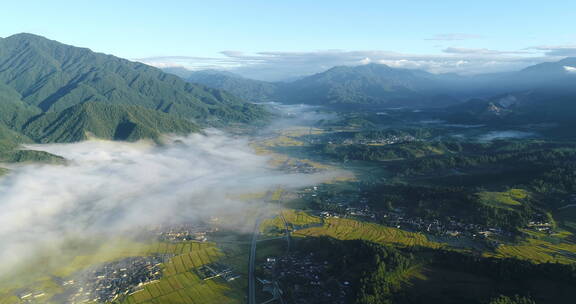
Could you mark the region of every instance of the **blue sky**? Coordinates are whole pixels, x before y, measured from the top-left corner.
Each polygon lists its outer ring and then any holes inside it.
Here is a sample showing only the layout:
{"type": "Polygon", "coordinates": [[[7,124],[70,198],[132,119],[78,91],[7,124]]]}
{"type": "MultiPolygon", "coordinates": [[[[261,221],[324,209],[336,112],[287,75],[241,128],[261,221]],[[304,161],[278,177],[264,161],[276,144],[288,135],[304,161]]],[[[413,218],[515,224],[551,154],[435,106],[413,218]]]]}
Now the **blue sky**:
{"type": "Polygon", "coordinates": [[[101,52],[160,66],[184,66],[190,68],[228,68],[259,78],[280,78],[310,73],[339,64],[357,64],[367,62],[379,62],[401,67],[426,69],[435,72],[448,72],[479,73],[519,68],[533,63],[561,58],[557,54],[576,56],[576,1],[556,1],[547,4],[543,1],[321,1],[308,0],[228,1],[217,0],[205,1],[108,1],[29,1],[4,2],[0,14],[0,37],[6,37],[19,32],[30,32],[69,44],[86,47],[101,52]]]}

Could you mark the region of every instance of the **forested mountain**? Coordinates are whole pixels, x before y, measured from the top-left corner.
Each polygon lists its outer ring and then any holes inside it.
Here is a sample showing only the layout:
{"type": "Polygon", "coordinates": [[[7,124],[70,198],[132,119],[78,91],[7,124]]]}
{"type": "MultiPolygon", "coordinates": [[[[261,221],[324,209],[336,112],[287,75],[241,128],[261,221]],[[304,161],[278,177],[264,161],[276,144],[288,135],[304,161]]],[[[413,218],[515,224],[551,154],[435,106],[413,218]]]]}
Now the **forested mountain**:
{"type": "Polygon", "coordinates": [[[164,133],[186,134],[199,131],[199,127],[188,120],[176,118],[170,115],[138,106],[126,105],[113,105],[91,102],[76,105],[59,112],[50,112],[44,113],[29,121],[22,129],[22,133],[37,142],[72,142],[81,141],[92,137],[131,141],[143,138],[157,139],[164,133]]]}
{"type": "MultiPolygon", "coordinates": [[[[360,106],[364,105],[389,106],[429,106],[436,107],[456,102],[453,98],[439,95],[446,93],[442,78],[424,71],[392,68],[382,64],[369,64],[358,66],[339,66],[332,68],[327,71],[306,77],[293,82],[285,83],[272,83],[244,78],[231,73],[216,71],[203,71],[191,72],[185,79],[212,87],[226,90],[247,100],[260,101],[276,101],[284,103],[298,103],[333,106],[337,107],[351,105],[360,106]]],[[[174,72],[183,76],[181,71],[174,72]]]]}
{"type": "Polygon", "coordinates": [[[557,62],[550,62],[534,65],[512,74],[499,80],[500,85],[499,89],[509,91],[543,89],[568,90],[576,94],[576,58],[566,58],[557,62]]]}
{"type": "Polygon", "coordinates": [[[533,91],[537,91],[538,98],[546,98],[547,94],[576,95],[576,58],[567,58],[560,61],[539,64],[514,72],[463,76],[455,74],[434,74],[419,70],[394,68],[381,64],[371,64],[355,66],[339,66],[289,83],[271,83],[243,78],[231,73],[219,71],[210,71],[184,72],[180,70],[173,71],[191,82],[197,82],[208,86],[225,90],[247,99],[257,101],[277,101],[285,103],[299,103],[330,106],[339,108],[364,107],[440,107],[451,106],[474,98],[491,99],[510,94],[529,94],[533,91]]]}
{"type": "Polygon", "coordinates": [[[452,122],[463,123],[492,123],[508,125],[529,124],[556,124],[562,127],[567,127],[576,126],[576,92],[569,90],[553,89],[547,88],[504,94],[485,99],[474,99],[464,103],[448,108],[444,118],[452,122]]]}
{"type": "Polygon", "coordinates": [[[358,66],[343,66],[335,67],[322,73],[316,74],[294,82],[285,87],[282,93],[283,102],[340,105],[354,104],[359,105],[421,106],[439,106],[449,104],[453,100],[438,98],[438,95],[447,91],[435,75],[424,71],[392,68],[382,64],[369,64],[358,66]]]}
{"type": "Polygon", "coordinates": [[[276,96],[277,91],[281,84],[277,83],[272,83],[250,79],[228,72],[213,70],[192,71],[185,79],[190,82],[202,84],[211,87],[225,90],[247,101],[260,102],[265,102],[274,101],[276,96]]]}
{"type": "Polygon", "coordinates": [[[108,55],[93,52],[89,49],[74,47],[31,34],[18,34],[0,40],[0,161],[55,160],[48,153],[16,150],[19,144],[26,143],[72,142],[84,140],[92,136],[107,139],[132,141],[144,138],[156,139],[165,133],[186,134],[199,131],[202,126],[222,126],[232,123],[251,123],[265,118],[267,114],[262,107],[247,102],[225,91],[187,82],[153,67],[108,55]]]}
{"type": "Polygon", "coordinates": [[[103,102],[113,104],[137,105],[194,120],[200,123],[216,124],[230,122],[248,122],[263,116],[263,110],[223,91],[185,82],[178,77],[166,73],[156,68],[112,56],[93,52],[85,48],[74,47],[31,34],[18,34],[0,40],[0,95],[4,103],[9,102],[33,106],[43,111],[60,111],[74,105],[86,102],[103,102]]]}

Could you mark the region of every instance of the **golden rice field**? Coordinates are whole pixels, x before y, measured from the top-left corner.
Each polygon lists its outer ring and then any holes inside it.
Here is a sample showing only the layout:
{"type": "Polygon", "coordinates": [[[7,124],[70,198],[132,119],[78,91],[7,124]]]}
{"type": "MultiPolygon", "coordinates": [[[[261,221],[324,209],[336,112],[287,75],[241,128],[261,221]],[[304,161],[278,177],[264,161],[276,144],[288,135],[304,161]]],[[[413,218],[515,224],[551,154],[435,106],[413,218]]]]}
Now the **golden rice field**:
{"type": "MultiPolygon", "coordinates": [[[[294,231],[293,235],[302,237],[311,236],[327,236],[342,240],[349,240],[360,239],[382,244],[393,244],[399,246],[420,246],[434,248],[438,248],[443,247],[443,244],[431,241],[424,235],[420,233],[415,233],[371,223],[363,222],[351,219],[335,218],[329,218],[323,219],[319,217],[313,216],[301,211],[289,210],[284,210],[282,213],[288,223],[294,226],[300,226],[315,225],[312,227],[305,228],[294,231]]],[[[264,221],[261,226],[261,230],[264,231],[270,227],[274,227],[278,229],[284,229],[284,223],[280,217],[275,218],[264,221]]]]}
{"type": "Polygon", "coordinates": [[[528,238],[517,244],[504,244],[499,246],[495,252],[491,252],[483,254],[487,256],[509,258],[515,258],[527,260],[537,263],[544,263],[548,262],[555,263],[576,263],[576,244],[569,239],[572,235],[570,232],[564,231],[554,235],[556,240],[553,242],[545,238],[545,234],[536,232],[524,231],[530,234],[528,238]]]}
{"type": "Polygon", "coordinates": [[[431,241],[424,235],[420,233],[415,233],[371,223],[362,222],[350,219],[333,218],[329,218],[324,220],[324,225],[320,227],[312,227],[299,230],[294,233],[295,236],[327,236],[342,240],[350,240],[359,239],[382,244],[393,244],[397,246],[407,246],[405,247],[419,246],[433,248],[439,248],[444,246],[443,244],[431,241]]]}
{"type": "Polygon", "coordinates": [[[54,277],[66,277],[84,268],[129,257],[156,254],[172,254],[176,255],[163,265],[163,277],[158,281],[145,285],[143,289],[122,299],[120,303],[241,303],[244,296],[244,288],[237,281],[231,284],[220,281],[203,281],[191,270],[202,265],[221,259],[223,255],[214,243],[185,242],[175,243],[156,242],[152,243],[139,243],[126,240],[122,243],[114,241],[95,250],[92,254],[80,255],[70,258],[68,263],[51,271],[51,273],[44,274],[40,277],[30,278],[23,275],[22,280],[16,280],[12,284],[0,286],[0,304],[24,303],[14,295],[15,289],[24,287],[45,292],[46,296],[39,300],[39,303],[51,303],[49,298],[65,290],[54,281],[54,277]]]}
{"type": "Polygon", "coordinates": [[[187,243],[178,245],[173,252],[181,253],[171,259],[165,266],[162,278],[158,281],[145,285],[143,290],[137,292],[124,299],[121,303],[137,304],[144,303],[242,303],[244,296],[244,292],[243,288],[238,288],[237,284],[226,283],[220,280],[201,280],[192,270],[203,265],[217,261],[222,255],[219,250],[212,245],[201,243],[187,243]]]}
{"type": "Polygon", "coordinates": [[[483,203],[489,205],[496,207],[503,208],[510,208],[522,205],[521,200],[525,199],[529,197],[529,193],[525,190],[521,189],[511,189],[504,192],[481,192],[477,193],[478,196],[483,203]]]}
{"type": "MultiPolygon", "coordinates": [[[[285,219],[288,224],[290,230],[293,230],[293,226],[304,226],[314,224],[320,224],[323,222],[321,218],[309,215],[306,212],[289,209],[281,210],[281,215],[283,215],[285,219]]],[[[260,226],[260,230],[263,234],[271,230],[284,231],[285,227],[285,223],[279,215],[275,217],[270,219],[263,220],[260,226]]]]}

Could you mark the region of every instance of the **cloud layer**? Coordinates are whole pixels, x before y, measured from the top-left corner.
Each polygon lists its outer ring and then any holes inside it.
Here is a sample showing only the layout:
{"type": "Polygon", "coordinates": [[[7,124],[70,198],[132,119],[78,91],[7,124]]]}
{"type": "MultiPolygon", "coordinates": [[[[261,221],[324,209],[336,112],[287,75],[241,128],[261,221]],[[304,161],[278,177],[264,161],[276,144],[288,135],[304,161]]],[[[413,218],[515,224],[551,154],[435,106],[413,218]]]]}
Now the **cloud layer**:
{"type": "Polygon", "coordinates": [[[12,173],[0,179],[0,241],[0,274],[6,274],[10,267],[17,266],[40,253],[46,246],[57,249],[66,238],[89,238],[104,234],[115,234],[142,226],[180,219],[195,220],[224,212],[238,214],[239,222],[243,219],[242,214],[248,203],[234,198],[242,194],[264,192],[280,185],[287,188],[304,186],[321,181],[327,173],[312,175],[287,174],[274,170],[268,166],[268,158],[254,153],[246,139],[230,137],[215,131],[207,135],[191,135],[165,147],[159,147],[145,143],[124,143],[104,141],[89,141],[80,143],[34,146],[34,148],[63,156],[69,160],[69,165],[26,165],[13,169],[12,173]]]}
{"type": "Polygon", "coordinates": [[[250,78],[272,81],[287,80],[324,71],[332,67],[342,65],[357,65],[371,63],[380,63],[400,68],[421,69],[435,73],[453,73],[470,74],[489,73],[516,70],[538,63],[557,60],[576,51],[568,48],[556,49],[542,47],[519,50],[495,50],[483,48],[465,48],[452,46],[443,48],[441,54],[407,54],[389,51],[376,50],[360,51],[330,50],[303,52],[260,52],[248,54],[236,51],[222,51],[220,57],[214,58],[206,58],[179,56],[154,57],[137,59],[142,62],[160,67],[183,67],[194,70],[203,69],[222,69],[231,71],[250,78]]]}

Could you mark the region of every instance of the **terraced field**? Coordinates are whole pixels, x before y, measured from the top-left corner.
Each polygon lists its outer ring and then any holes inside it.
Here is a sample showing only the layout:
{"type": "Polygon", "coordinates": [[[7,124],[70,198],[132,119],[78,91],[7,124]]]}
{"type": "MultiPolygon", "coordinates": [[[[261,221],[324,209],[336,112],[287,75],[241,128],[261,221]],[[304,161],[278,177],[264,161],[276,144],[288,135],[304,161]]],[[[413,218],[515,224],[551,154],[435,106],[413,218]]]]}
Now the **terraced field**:
{"type": "Polygon", "coordinates": [[[371,223],[367,223],[349,219],[329,218],[324,220],[324,225],[320,227],[313,227],[295,231],[294,236],[328,236],[342,240],[349,240],[360,239],[382,244],[393,244],[399,246],[418,246],[434,248],[438,248],[443,247],[443,244],[431,241],[424,235],[420,233],[415,233],[371,223]]]}
{"type": "MultiPolygon", "coordinates": [[[[443,244],[429,240],[425,235],[384,226],[372,223],[362,222],[350,219],[334,218],[329,218],[323,219],[319,217],[309,215],[305,212],[292,210],[285,210],[281,212],[291,227],[305,227],[303,228],[294,230],[293,235],[302,237],[311,236],[328,236],[342,240],[349,240],[360,239],[382,244],[393,244],[399,246],[420,246],[434,248],[439,248],[444,246],[443,244]]],[[[264,221],[261,227],[261,231],[269,230],[272,227],[278,230],[284,229],[284,223],[280,217],[275,218],[264,221]]]]}
{"type": "Polygon", "coordinates": [[[172,248],[168,248],[167,252],[180,253],[166,263],[162,278],[158,281],[147,284],[144,289],[133,294],[124,299],[120,303],[138,304],[144,303],[242,303],[244,296],[244,290],[238,284],[232,283],[226,283],[219,279],[207,280],[205,281],[199,278],[192,270],[203,265],[217,261],[222,255],[219,250],[212,245],[203,243],[188,243],[184,244],[177,244],[172,248]]]}
{"type": "Polygon", "coordinates": [[[498,247],[495,252],[485,253],[485,256],[516,258],[520,259],[529,260],[536,263],[576,263],[576,244],[571,239],[571,233],[567,232],[562,233],[557,237],[549,237],[541,233],[531,232],[528,238],[518,244],[505,244],[498,247]]]}
{"type": "Polygon", "coordinates": [[[32,290],[39,290],[46,294],[37,303],[51,303],[49,298],[64,291],[62,287],[56,283],[55,278],[65,278],[84,268],[129,257],[162,254],[174,255],[168,262],[163,265],[163,276],[159,281],[149,283],[141,290],[121,299],[117,303],[241,303],[244,296],[244,288],[242,281],[238,282],[227,283],[220,279],[203,281],[193,272],[194,268],[222,259],[224,256],[214,243],[184,242],[176,243],[167,243],[163,242],[145,243],[133,242],[125,240],[121,245],[116,241],[106,244],[89,254],[79,255],[69,259],[66,264],[38,277],[29,277],[23,276],[10,282],[3,283],[0,287],[0,304],[7,304],[25,303],[15,295],[15,286],[27,286],[32,290]]]}
{"type": "Polygon", "coordinates": [[[510,189],[509,191],[503,192],[480,192],[477,194],[482,203],[491,206],[499,208],[511,209],[518,206],[522,205],[521,201],[529,197],[529,193],[522,189],[510,189]]]}
{"type": "MultiPolygon", "coordinates": [[[[294,230],[294,227],[302,227],[310,225],[317,225],[323,223],[322,219],[318,217],[312,216],[304,212],[290,209],[286,209],[281,211],[281,215],[283,215],[287,223],[288,223],[289,229],[294,230]]],[[[272,231],[280,231],[283,233],[285,228],[285,224],[281,217],[278,216],[271,219],[267,219],[262,221],[260,228],[261,233],[266,233],[272,231]]]]}

